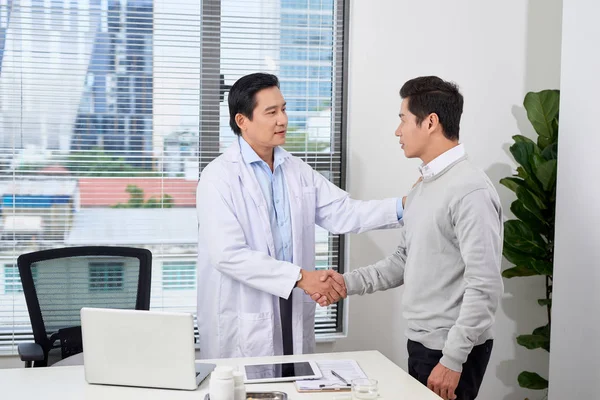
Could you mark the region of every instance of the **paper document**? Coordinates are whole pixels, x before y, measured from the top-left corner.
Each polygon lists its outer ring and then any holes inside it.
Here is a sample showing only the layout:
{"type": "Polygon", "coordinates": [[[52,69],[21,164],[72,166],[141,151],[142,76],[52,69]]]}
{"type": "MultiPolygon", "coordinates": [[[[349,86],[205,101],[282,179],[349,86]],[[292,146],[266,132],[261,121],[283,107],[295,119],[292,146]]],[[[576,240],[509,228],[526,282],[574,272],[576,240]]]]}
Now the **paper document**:
{"type": "Polygon", "coordinates": [[[312,391],[335,390],[352,390],[350,385],[352,380],[367,377],[355,360],[346,359],[348,360],[322,360],[316,362],[323,375],[322,379],[312,380],[306,380],[296,381],[296,386],[298,391],[312,391]],[[335,371],[342,379],[334,375],[331,371],[335,371]],[[347,383],[342,382],[343,378],[347,383]]]}

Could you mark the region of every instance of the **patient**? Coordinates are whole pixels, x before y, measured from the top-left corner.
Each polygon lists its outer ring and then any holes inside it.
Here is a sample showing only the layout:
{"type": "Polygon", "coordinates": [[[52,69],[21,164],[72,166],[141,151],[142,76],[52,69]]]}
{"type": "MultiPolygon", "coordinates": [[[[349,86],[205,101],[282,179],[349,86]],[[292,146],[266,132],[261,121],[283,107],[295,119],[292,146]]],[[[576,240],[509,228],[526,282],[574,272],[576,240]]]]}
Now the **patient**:
{"type": "MultiPolygon", "coordinates": [[[[493,342],[492,327],[503,287],[500,270],[503,234],[502,210],[498,195],[485,173],[470,162],[459,139],[459,128],[464,100],[456,85],[433,76],[414,78],[404,84],[400,92],[402,99],[399,128],[395,131],[406,157],[422,159],[420,170],[422,179],[407,196],[399,245],[392,255],[376,263],[341,275],[329,270],[327,276],[345,286],[349,295],[371,293],[404,285],[404,317],[408,323],[408,368],[411,375],[444,399],[470,400],[476,398],[490,358],[493,342]]],[[[311,298],[326,306],[326,298],[315,293],[311,298]]]]}

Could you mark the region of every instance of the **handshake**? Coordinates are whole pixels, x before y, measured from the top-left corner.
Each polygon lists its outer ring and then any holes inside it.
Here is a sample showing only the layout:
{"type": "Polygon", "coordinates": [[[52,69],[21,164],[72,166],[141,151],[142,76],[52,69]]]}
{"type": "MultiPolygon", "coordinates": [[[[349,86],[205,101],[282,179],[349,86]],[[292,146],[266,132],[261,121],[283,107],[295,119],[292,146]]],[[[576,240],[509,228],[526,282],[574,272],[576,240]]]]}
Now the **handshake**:
{"type": "Polygon", "coordinates": [[[303,290],[316,302],[321,306],[327,306],[340,300],[347,297],[347,292],[343,276],[337,272],[332,270],[316,271],[310,271],[302,270],[302,279],[298,282],[297,286],[303,290]]]}

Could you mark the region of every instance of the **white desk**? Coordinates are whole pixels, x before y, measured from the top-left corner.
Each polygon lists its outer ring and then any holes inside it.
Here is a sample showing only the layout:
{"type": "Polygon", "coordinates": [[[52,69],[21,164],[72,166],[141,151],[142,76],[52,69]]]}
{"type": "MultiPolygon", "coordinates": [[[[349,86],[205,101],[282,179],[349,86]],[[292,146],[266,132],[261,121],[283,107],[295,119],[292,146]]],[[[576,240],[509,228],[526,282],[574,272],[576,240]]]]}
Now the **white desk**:
{"type": "MultiPolygon", "coordinates": [[[[92,385],[85,383],[83,366],[64,366],[62,367],[5,369],[0,371],[0,391],[4,399],[28,399],[61,400],[78,399],[93,400],[108,399],[115,400],[126,399],[130,400],[179,399],[203,400],[208,390],[209,376],[196,391],[185,391],[92,385]]],[[[243,359],[223,359],[210,361],[220,365],[227,365],[235,367],[246,362],[264,362],[307,359],[311,360],[330,359],[355,359],[368,377],[379,380],[380,400],[396,400],[400,399],[421,400],[439,400],[440,398],[392,362],[377,351],[362,351],[360,352],[334,353],[243,359]]],[[[293,400],[312,399],[318,400],[333,399],[340,394],[349,392],[297,393],[294,383],[278,383],[276,384],[258,384],[246,385],[247,391],[282,391],[288,393],[288,398],[293,400]]]]}

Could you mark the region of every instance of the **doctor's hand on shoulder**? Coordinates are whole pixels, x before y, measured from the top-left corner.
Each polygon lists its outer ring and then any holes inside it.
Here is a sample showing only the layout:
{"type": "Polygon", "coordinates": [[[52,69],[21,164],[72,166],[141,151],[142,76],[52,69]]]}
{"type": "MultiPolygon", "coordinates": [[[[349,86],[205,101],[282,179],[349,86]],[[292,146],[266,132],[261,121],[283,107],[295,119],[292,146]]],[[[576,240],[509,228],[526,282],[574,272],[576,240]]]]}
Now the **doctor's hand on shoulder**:
{"type": "Polygon", "coordinates": [[[345,284],[342,277],[342,284],[337,280],[328,279],[331,271],[311,271],[301,270],[302,278],[297,283],[297,287],[301,288],[308,294],[312,296],[318,295],[319,298],[323,297],[323,302],[334,303],[347,296],[345,284]]]}

